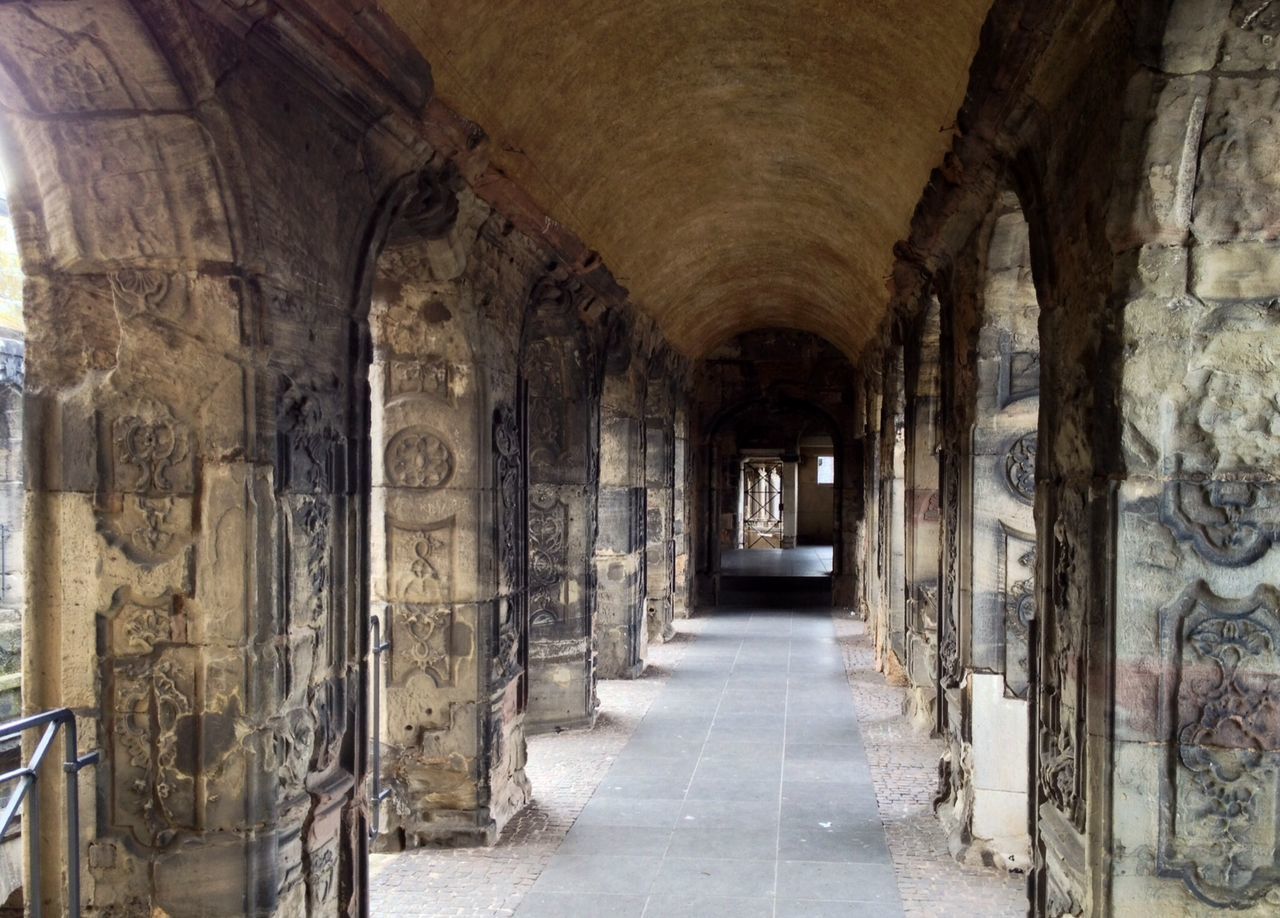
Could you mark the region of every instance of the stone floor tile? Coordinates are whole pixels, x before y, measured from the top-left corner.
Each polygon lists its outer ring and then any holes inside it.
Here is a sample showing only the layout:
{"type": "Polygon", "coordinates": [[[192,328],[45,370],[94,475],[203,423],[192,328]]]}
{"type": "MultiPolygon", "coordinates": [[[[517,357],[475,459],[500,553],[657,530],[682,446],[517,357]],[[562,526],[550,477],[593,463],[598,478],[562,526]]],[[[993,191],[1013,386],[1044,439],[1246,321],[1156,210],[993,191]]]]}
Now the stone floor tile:
{"type": "Polygon", "coordinates": [[[779,861],[777,876],[777,896],[781,899],[806,899],[897,904],[899,898],[894,869],[890,864],[871,864],[804,861],[779,861]]]}
{"type": "Polygon", "coordinates": [[[697,858],[665,858],[651,887],[653,894],[693,898],[702,896],[752,898],[771,897],[774,892],[775,863],[773,859],[757,861],[722,859],[704,856],[697,858]]]}
{"type": "MultiPolygon", "coordinates": [[[[692,899],[682,895],[651,895],[643,918],[774,918],[774,900],[770,898],[758,898],[754,899],[700,896],[692,899]]],[[[589,918],[585,914],[580,918],[589,918]]]]}
{"type": "Polygon", "coordinates": [[[535,890],[524,897],[519,910],[521,918],[614,918],[640,918],[644,915],[647,901],[646,896],[578,893],[548,893],[535,890]]]}

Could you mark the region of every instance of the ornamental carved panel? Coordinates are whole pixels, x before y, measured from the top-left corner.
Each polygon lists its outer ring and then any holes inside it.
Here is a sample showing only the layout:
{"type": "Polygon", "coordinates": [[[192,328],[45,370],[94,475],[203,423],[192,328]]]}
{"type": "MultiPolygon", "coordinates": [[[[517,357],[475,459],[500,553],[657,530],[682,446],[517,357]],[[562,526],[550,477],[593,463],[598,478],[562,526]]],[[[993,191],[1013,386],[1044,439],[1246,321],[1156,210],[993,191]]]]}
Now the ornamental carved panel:
{"type": "Polygon", "coordinates": [[[286,380],[278,397],[276,431],[277,437],[276,482],[277,491],[299,493],[332,493],[336,484],[340,441],[325,399],[318,391],[286,380]]]}
{"type": "Polygon", "coordinates": [[[101,513],[103,535],[131,560],[141,565],[153,565],[173,559],[190,543],[192,528],[192,498],[195,488],[195,472],[191,433],[166,405],[148,399],[135,403],[128,412],[102,425],[110,494],[101,513]]]}
{"type": "Polygon", "coordinates": [[[455,566],[456,516],[426,523],[413,523],[388,517],[386,533],[388,581],[392,600],[396,602],[423,604],[451,602],[453,594],[453,581],[455,566]]]}
{"type": "Polygon", "coordinates": [[[1244,599],[1221,598],[1200,581],[1192,584],[1161,614],[1161,733],[1167,744],[1169,763],[1161,774],[1159,869],[1162,875],[1179,877],[1197,898],[1219,908],[1246,908],[1262,900],[1280,905],[1280,590],[1262,585],[1244,599]]]}
{"type": "Polygon", "coordinates": [[[392,630],[389,681],[393,684],[403,685],[413,673],[424,673],[439,687],[452,686],[454,681],[451,650],[454,615],[451,607],[412,603],[394,604],[390,612],[392,630]]]}
{"type": "Polygon", "coordinates": [[[442,356],[428,355],[409,361],[389,361],[386,366],[386,382],[388,401],[411,396],[426,396],[450,404],[456,401],[455,391],[462,370],[442,356]]]}
{"type": "Polygon", "coordinates": [[[1004,672],[1006,688],[1014,697],[1026,698],[1029,686],[1029,646],[1030,628],[1036,612],[1035,574],[1036,562],[1035,533],[1022,532],[1001,522],[997,554],[997,564],[1000,578],[999,603],[1003,610],[1004,632],[1004,672]]]}
{"type": "Polygon", "coordinates": [[[1212,310],[1194,325],[1187,371],[1181,383],[1162,403],[1162,446],[1165,483],[1161,503],[1161,520],[1180,541],[1187,542],[1204,559],[1219,566],[1241,567],[1259,560],[1280,538],[1280,441],[1275,434],[1280,428],[1280,381],[1273,369],[1280,360],[1280,314],[1267,304],[1233,304],[1212,310]]]}
{"type": "Polygon", "coordinates": [[[1083,591],[1088,583],[1077,554],[1077,546],[1065,523],[1067,519],[1079,522],[1085,514],[1081,495],[1066,491],[1062,497],[1050,544],[1049,609],[1036,611],[1045,619],[1039,631],[1041,667],[1037,734],[1039,746],[1037,779],[1041,796],[1070,822],[1076,831],[1084,831],[1084,751],[1083,721],[1085,710],[1083,591]]]}
{"type": "Polygon", "coordinates": [[[531,488],[529,506],[529,562],[530,622],[533,626],[554,624],[564,620],[564,605],[563,588],[569,562],[568,549],[569,508],[552,487],[543,485],[531,488]]]}
{"type": "Polygon", "coordinates": [[[1025,503],[1034,504],[1036,482],[1035,480],[1038,437],[1037,432],[1030,432],[1019,437],[1010,446],[1006,454],[1004,465],[1004,473],[1005,483],[1013,495],[1025,503]]]}
{"type": "Polygon", "coordinates": [[[166,848],[181,833],[199,829],[196,787],[199,776],[198,747],[199,704],[197,696],[198,649],[179,643],[186,638],[185,620],[176,613],[173,593],[166,593],[154,598],[140,597],[123,587],[102,616],[107,647],[101,648],[105,662],[107,758],[109,764],[112,823],[146,848],[166,848]]]}
{"type": "Polygon", "coordinates": [[[384,455],[384,466],[388,481],[392,486],[428,490],[442,487],[448,483],[454,473],[454,454],[450,447],[440,435],[425,427],[416,426],[404,429],[395,434],[388,443],[384,455]]]}

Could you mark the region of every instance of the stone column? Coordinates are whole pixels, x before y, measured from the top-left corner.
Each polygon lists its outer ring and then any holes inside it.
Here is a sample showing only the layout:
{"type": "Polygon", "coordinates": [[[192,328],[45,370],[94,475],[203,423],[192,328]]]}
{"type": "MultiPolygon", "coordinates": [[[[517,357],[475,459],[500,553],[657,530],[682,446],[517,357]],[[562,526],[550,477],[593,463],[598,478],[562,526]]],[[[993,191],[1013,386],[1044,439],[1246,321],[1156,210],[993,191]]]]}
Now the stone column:
{"type": "Polygon", "coordinates": [[[1280,426],[1280,333],[1275,150],[1280,147],[1278,11],[1229,3],[1175,2],[1171,7],[1158,68],[1139,70],[1128,86],[1125,164],[1116,183],[1134,194],[1112,199],[1108,236],[1116,256],[1107,306],[1081,335],[1079,311],[1064,308],[1045,323],[1045,404],[1054,406],[1041,430],[1054,478],[1040,482],[1050,553],[1042,562],[1047,600],[1041,626],[1037,844],[1042,856],[1037,895],[1051,914],[1206,914],[1212,908],[1261,917],[1280,907],[1275,865],[1280,854],[1280,723],[1274,713],[1280,677],[1280,426]],[[1093,354],[1108,355],[1106,384],[1099,386],[1093,354]]]}
{"type": "Polygon", "coordinates": [[[595,638],[600,676],[604,678],[636,678],[643,670],[648,634],[644,624],[646,491],[644,485],[644,376],[632,354],[627,330],[614,328],[614,344],[609,348],[602,392],[600,432],[600,477],[595,551],[596,615],[595,638]]]}
{"type": "Polygon", "coordinates": [[[672,506],[672,534],[675,552],[674,565],[673,616],[678,619],[689,617],[692,602],[693,578],[691,559],[690,505],[688,500],[693,473],[688,450],[688,413],[683,397],[675,412],[673,461],[675,473],[672,506]]]}
{"type": "Polygon", "coordinates": [[[676,541],[674,529],[676,468],[673,382],[670,367],[661,362],[658,374],[650,373],[646,406],[645,440],[646,530],[646,617],[649,643],[661,643],[674,634],[672,623],[674,612],[676,541]]]}
{"type": "Polygon", "coordinates": [[[504,823],[527,802],[521,693],[524,547],[522,405],[515,372],[515,344],[524,289],[492,291],[495,300],[508,303],[505,326],[477,314],[474,276],[483,272],[475,237],[489,210],[466,191],[461,194],[426,172],[381,255],[371,319],[375,347],[372,371],[373,517],[371,532],[375,610],[381,612],[390,649],[384,670],[382,722],[376,726],[383,749],[383,782],[393,793],[384,807],[384,846],[494,843],[504,823]]]}
{"type": "Polygon", "coordinates": [[[905,440],[906,474],[905,512],[907,521],[906,548],[907,629],[905,662],[910,684],[908,703],[912,719],[921,727],[933,727],[936,710],[938,667],[955,672],[958,649],[954,635],[941,648],[938,643],[939,599],[941,550],[940,465],[939,306],[934,299],[922,321],[907,373],[905,440]]]}
{"type": "Polygon", "coordinates": [[[530,417],[530,504],[529,508],[530,626],[530,730],[543,731],[592,725],[597,708],[592,612],[594,584],[593,547],[599,465],[599,401],[594,358],[580,317],[586,294],[579,284],[547,278],[535,287],[526,316],[522,364],[529,387],[530,417]]]}

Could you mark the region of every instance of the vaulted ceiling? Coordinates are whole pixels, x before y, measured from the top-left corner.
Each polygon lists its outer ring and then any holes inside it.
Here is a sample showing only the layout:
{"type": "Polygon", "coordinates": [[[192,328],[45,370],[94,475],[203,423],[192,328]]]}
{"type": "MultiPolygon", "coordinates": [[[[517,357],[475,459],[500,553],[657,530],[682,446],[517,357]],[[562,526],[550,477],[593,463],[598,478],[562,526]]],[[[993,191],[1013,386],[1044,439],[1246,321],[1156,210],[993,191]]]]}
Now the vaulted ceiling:
{"type": "Polygon", "coordinates": [[[989,0],[809,0],[488,0],[382,0],[385,7],[431,62],[439,97],[458,113],[478,123],[492,138],[494,163],[519,183],[546,212],[596,248],[639,307],[651,313],[677,347],[695,357],[745,329],[782,326],[816,332],[855,356],[884,315],[893,244],[903,238],[930,172],[948,149],[989,0]]]}

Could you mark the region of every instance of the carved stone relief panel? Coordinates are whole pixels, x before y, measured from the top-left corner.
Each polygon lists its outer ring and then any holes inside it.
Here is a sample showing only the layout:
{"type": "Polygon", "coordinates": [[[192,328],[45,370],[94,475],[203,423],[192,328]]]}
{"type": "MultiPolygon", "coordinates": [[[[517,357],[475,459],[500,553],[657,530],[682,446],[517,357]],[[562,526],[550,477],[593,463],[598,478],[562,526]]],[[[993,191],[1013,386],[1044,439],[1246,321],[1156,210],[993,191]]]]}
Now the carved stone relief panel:
{"type": "Polygon", "coordinates": [[[1007,340],[1001,342],[1000,364],[998,380],[997,405],[999,409],[1003,409],[1021,399],[1039,395],[1040,375],[1040,356],[1038,351],[1014,351],[1007,340]]]}
{"type": "Polygon", "coordinates": [[[1006,454],[1004,464],[1005,482],[1013,495],[1027,504],[1033,504],[1035,492],[1036,457],[1038,437],[1037,432],[1030,432],[1019,437],[1010,445],[1006,454]]]}
{"type": "Polygon", "coordinates": [[[386,518],[387,569],[390,577],[389,592],[393,601],[418,604],[449,603],[453,596],[453,580],[455,567],[456,517],[452,516],[437,521],[417,523],[386,518]]]}
{"type": "Polygon", "coordinates": [[[102,424],[102,436],[109,473],[102,517],[102,533],[112,543],[118,545],[130,560],[146,566],[175,558],[190,542],[192,522],[192,497],[195,487],[194,457],[190,431],[167,406],[149,399],[132,404],[130,411],[102,424]]]}
{"type": "Polygon", "coordinates": [[[101,615],[104,667],[107,686],[107,737],[112,823],[146,848],[166,848],[180,833],[198,830],[196,790],[200,766],[196,755],[200,704],[197,695],[198,649],[179,643],[186,640],[186,620],[175,612],[175,596],[170,592],[154,598],[137,597],[128,587],[118,590],[110,608],[101,615]]]}
{"type": "Polygon", "coordinates": [[[997,565],[1000,577],[1000,605],[1004,612],[1004,671],[1006,688],[1015,697],[1026,698],[1029,686],[1029,641],[1030,623],[1035,619],[1036,605],[1035,583],[1036,547],[1034,534],[1017,530],[1002,522],[997,555],[997,565]]]}
{"type": "Polygon", "coordinates": [[[410,361],[390,360],[386,362],[386,390],[388,402],[405,397],[426,396],[451,405],[457,401],[459,384],[464,370],[441,355],[425,355],[410,361]]]}
{"type": "Polygon", "coordinates": [[[1051,605],[1040,633],[1041,676],[1039,712],[1039,788],[1044,798],[1070,821],[1077,832],[1084,830],[1083,771],[1084,753],[1081,730],[1084,713],[1083,647],[1085,635],[1081,602],[1082,578],[1075,543],[1068,530],[1065,518],[1078,522],[1083,516],[1083,502],[1077,494],[1065,493],[1062,502],[1070,510],[1054,524],[1050,545],[1048,593],[1051,605]]]}
{"type": "Polygon", "coordinates": [[[1179,877],[1199,899],[1219,908],[1246,908],[1263,899],[1280,906],[1280,590],[1262,585],[1243,600],[1218,597],[1202,582],[1195,582],[1161,613],[1161,732],[1167,744],[1169,766],[1162,770],[1159,869],[1163,875],[1179,877]]]}
{"type": "Polygon", "coordinates": [[[392,437],[385,450],[384,466],[388,482],[395,487],[430,489],[442,487],[448,483],[454,472],[454,454],[448,443],[437,433],[425,427],[413,426],[401,430],[392,437]]]}
{"type": "Polygon", "coordinates": [[[569,507],[550,486],[540,485],[531,488],[529,506],[529,562],[530,624],[534,626],[559,623],[564,618],[563,591],[569,563],[569,507]]]}
{"type": "Polygon", "coordinates": [[[391,648],[389,680],[392,684],[403,685],[412,673],[424,673],[432,679],[437,687],[453,686],[452,637],[454,614],[450,607],[416,603],[394,604],[390,609],[391,629],[391,648]]]}
{"type": "Polygon", "coordinates": [[[1275,344],[1280,318],[1272,306],[1234,303],[1212,310],[1193,327],[1194,353],[1180,387],[1162,403],[1162,432],[1165,480],[1160,517],[1180,541],[1188,542],[1201,557],[1213,564],[1239,568],[1259,560],[1280,537],[1280,482],[1275,471],[1280,464],[1280,444],[1274,433],[1280,426],[1280,387],[1273,368],[1278,356],[1275,344]]]}
{"type": "Polygon", "coordinates": [[[277,401],[277,447],[276,470],[278,491],[301,493],[332,493],[336,480],[339,440],[329,409],[321,394],[305,386],[286,380],[277,401]]]}
{"type": "Polygon", "coordinates": [[[955,461],[947,460],[942,468],[944,505],[942,509],[944,548],[942,579],[945,605],[940,619],[935,616],[940,625],[939,656],[941,664],[943,685],[950,688],[958,684],[961,673],[960,656],[960,618],[958,588],[959,581],[960,523],[960,468],[955,461]]]}

